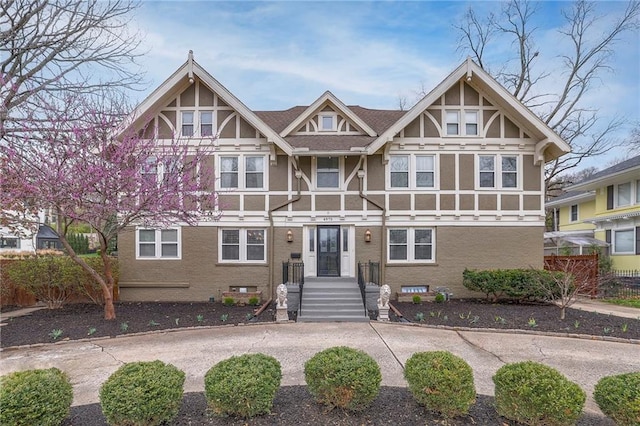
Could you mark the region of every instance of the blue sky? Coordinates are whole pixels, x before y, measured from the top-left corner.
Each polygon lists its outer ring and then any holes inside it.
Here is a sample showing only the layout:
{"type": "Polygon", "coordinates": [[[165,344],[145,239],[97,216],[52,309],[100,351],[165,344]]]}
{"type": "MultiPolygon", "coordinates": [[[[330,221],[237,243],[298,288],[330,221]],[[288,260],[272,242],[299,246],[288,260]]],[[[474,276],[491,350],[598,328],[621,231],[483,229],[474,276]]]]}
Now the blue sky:
{"type": "MultiPolygon", "coordinates": [[[[145,1],[137,13],[135,21],[145,37],[144,45],[148,53],[139,60],[147,74],[149,88],[136,96],[141,100],[186,60],[188,51],[193,50],[197,61],[252,110],[285,109],[295,105],[308,105],[328,89],[348,105],[358,104],[365,107],[389,109],[397,108],[399,95],[415,102],[415,93],[422,85],[429,91],[466,58],[466,53],[457,50],[458,34],[454,28],[470,4],[478,14],[491,10],[499,13],[501,2],[434,1],[414,2],[211,2],[145,1]]],[[[612,62],[613,70],[602,72],[600,80],[585,99],[588,107],[597,106],[604,118],[625,117],[636,121],[640,120],[640,42],[638,33],[630,33],[617,43],[612,62]]],[[[541,2],[541,11],[535,23],[540,68],[553,73],[559,72],[559,57],[564,47],[557,33],[561,23],[561,9],[569,6],[569,2],[541,2]]],[[[604,29],[625,6],[624,2],[597,2],[598,11],[605,17],[595,25],[604,29]]],[[[513,46],[505,42],[489,59],[498,66],[505,62],[513,46]]],[[[548,78],[542,90],[558,92],[558,78],[548,78]]]]}

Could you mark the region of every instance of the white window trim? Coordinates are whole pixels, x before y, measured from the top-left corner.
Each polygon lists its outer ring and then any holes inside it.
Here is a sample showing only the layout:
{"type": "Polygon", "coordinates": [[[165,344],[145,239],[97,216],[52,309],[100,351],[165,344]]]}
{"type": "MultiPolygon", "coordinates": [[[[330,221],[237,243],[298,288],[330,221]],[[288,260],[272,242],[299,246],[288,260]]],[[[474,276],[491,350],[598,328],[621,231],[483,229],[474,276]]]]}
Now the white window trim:
{"type": "Polygon", "coordinates": [[[343,157],[334,155],[332,156],[320,156],[325,158],[328,157],[338,157],[338,187],[319,187],[317,175],[318,171],[318,157],[314,157],[312,162],[312,166],[313,182],[315,190],[320,191],[338,191],[343,189],[344,183],[344,164],[343,157]]]}
{"type": "Polygon", "coordinates": [[[392,191],[409,191],[407,190],[430,191],[437,190],[439,187],[439,176],[438,172],[439,168],[439,156],[435,154],[418,154],[398,153],[394,153],[389,155],[391,157],[395,156],[402,157],[409,157],[408,166],[408,187],[392,187],[391,180],[391,158],[386,167],[386,189],[392,191]],[[417,186],[417,157],[433,157],[433,167],[434,181],[432,187],[417,186]]]}
{"type": "Polygon", "coordinates": [[[473,108],[467,109],[463,108],[461,109],[445,109],[442,132],[445,137],[478,137],[482,135],[481,122],[481,109],[473,108]],[[476,122],[471,124],[476,124],[477,132],[474,134],[467,134],[466,129],[467,122],[466,117],[466,113],[475,113],[476,117],[476,122]],[[454,124],[453,122],[449,122],[447,115],[449,113],[457,113],[457,118],[458,132],[455,134],[448,134],[448,124],[454,124]]]}
{"type": "Polygon", "coordinates": [[[631,228],[613,229],[611,233],[612,241],[612,247],[611,247],[613,255],[635,255],[636,250],[635,243],[636,245],[635,236],[635,228],[631,228]],[[622,252],[620,251],[616,251],[616,234],[619,232],[632,232],[632,238],[633,246],[631,250],[622,252]]]}
{"type": "MultiPolygon", "coordinates": [[[[167,261],[176,260],[181,260],[181,251],[182,247],[181,232],[181,227],[157,228],[147,228],[141,227],[136,229],[135,233],[136,253],[136,260],[169,260],[167,261]],[[161,257],[161,251],[162,244],[161,241],[161,230],[177,230],[177,257],[161,257]],[[139,231],[142,230],[155,230],[155,257],[145,256],[140,256],[140,250],[139,231]]],[[[143,242],[147,244],[151,242],[143,242]]]]}
{"type": "Polygon", "coordinates": [[[267,232],[266,228],[252,227],[247,228],[231,227],[218,228],[218,262],[225,264],[266,264],[268,256],[267,249],[267,232]],[[222,234],[223,230],[239,230],[239,260],[231,259],[222,259],[222,234]],[[264,239],[263,250],[264,260],[247,260],[247,231],[253,231],[251,230],[263,231],[264,239]]]}
{"type": "Polygon", "coordinates": [[[337,113],[333,112],[320,112],[318,115],[318,131],[321,132],[337,132],[337,113]],[[323,125],[323,119],[326,117],[330,117],[332,120],[332,128],[330,129],[325,129],[323,125]]]}
{"type": "Polygon", "coordinates": [[[198,115],[195,110],[182,110],[179,115],[180,119],[180,135],[184,137],[195,137],[197,128],[196,123],[196,116],[198,115]],[[192,115],[192,121],[190,124],[192,127],[192,134],[190,135],[185,135],[183,126],[185,125],[184,120],[183,121],[185,112],[186,113],[191,113],[192,115]]]}
{"type": "Polygon", "coordinates": [[[522,156],[518,154],[486,154],[482,153],[475,156],[475,189],[480,191],[491,190],[518,191],[522,188],[522,156]],[[494,187],[480,187],[480,158],[485,156],[494,156],[494,187]],[[503,187],[502,170],[502,157],[516,157],[516,187],[503,187]]]}
{"type": "Polygon", "coordinates": [[[614,185],[614,208],[626,208],[631,206],[637,203],[636,199],[634,203],[634,193],[636,192],[636,188],[634,186],[632,181],[630,182],[622,182],[614,185]],[[629,203],[623,205],[619,204],[619,185],[629,184],[629,203]]]}
{"type": "Polygon", "coordinates": [[[266,155],[256,154],[228,154],[223,153],[216,155],[215,162],[215,168],[216,188],[220,190],[228,190],[254,192],[263,192],[269,187],[268,178],[268,171],[269,169],[266,155]],[[250,187],[246,186],[246,157],[261,157],[263,160],[263,186],[258,188],[250,187]],[[238,187],[222,187],[221,172],[221,158],[238,158],[238,187]]]}
{"type": "Polygon", "coordinates": [[[387,230],[387,243],[386,252],[387,263],[394,264],[410,264],[414,265],[419,264],[432,264],[436,262],[436,230],[432,227],[413,227],[391,226],[387,230]],[[390,258],[390,234],[392,230],[407,230],[407,259],[399,260],[390,258]],[[432,234],[432,241],[431,245],[432,249],[432,259],[415,259],[415,230],[430,230],[432,234]]]}
{"type": "MultiPolygon", "coordinates": [[[[216,133],[216,129],[215,125],[216,115],[213,110],[199,110],[197,116],[198,120],[197,127],[198,132],[197,133],[199,137],[213,137],[216,133]],[[207,113],[211,114],[211,135],[203,135],[202,128],[203,123],[202,118],[202,113],[207,113]]],[[[194,125],[195,127],[195,122],[194,125]]],[[[195,131],[194,134],[195,136],[195,131]]]]}

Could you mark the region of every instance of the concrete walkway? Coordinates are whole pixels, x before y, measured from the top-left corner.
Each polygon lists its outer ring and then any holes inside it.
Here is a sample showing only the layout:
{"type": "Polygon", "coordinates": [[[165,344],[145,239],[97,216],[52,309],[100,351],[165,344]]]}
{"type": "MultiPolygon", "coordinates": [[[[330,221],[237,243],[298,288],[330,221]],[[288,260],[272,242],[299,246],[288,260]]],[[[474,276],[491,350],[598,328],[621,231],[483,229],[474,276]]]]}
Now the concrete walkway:
{"type": "Polygon", "coordinates": [[[574,309],[580,309],[584,311],[598,312],[604,314],[636,319],[640,319],[640,309],[632,307],[622,306],[604,302],[596,299],[580,298],[573,305],[569,306],[574,309]]]}
{"type": "Polygon", "coordinates": [[[456,331],[387,323],[312,323],[264,324],[217,327],[77,342],[65,342],[20,349],[7,349],[0,352],[0,374],[27,369],[57,367],[68,373],[74,386],[74,406],[98,402],[99,387],[118,367],[127,362],[159,359],[171,363],[186,372],[185,392],[199,392],[204,390],[204,376],[208,369],[216,363],[233,355],[261,352],[274,356],[282,365],[283,376],[282,385],[304,385],[303,364],[317,352],[332,346],[345,345],[363,350],[375,358],[380,365],[383,377],[383,385],[404,387],[403,370],[404,363],[415,351],[446,350],[464,358],[473,368],[477,392],[486,395],[493,395],[494,390],[491,378],[500,367],[507,363],[529,360],[541,362],[558,369],[571,380],[576,382],[588,393],[586,411],[600,413],[591,396],[594,386],[601,377],[640,370],[640,344],[526,334],[511,334],[476,331],[456,331]]]}

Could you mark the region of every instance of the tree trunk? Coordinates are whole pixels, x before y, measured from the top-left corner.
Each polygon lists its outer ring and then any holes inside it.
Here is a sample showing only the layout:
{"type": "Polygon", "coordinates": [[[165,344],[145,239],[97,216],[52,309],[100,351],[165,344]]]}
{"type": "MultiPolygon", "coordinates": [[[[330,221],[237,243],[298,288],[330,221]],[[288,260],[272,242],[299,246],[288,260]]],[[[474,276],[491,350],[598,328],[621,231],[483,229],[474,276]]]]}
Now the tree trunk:
{"type": "Polygon", "coordinates": [[[563,320],[565,319],[566,313],[566,306],[562,306],[561,308],[561,312],[560,319],[563,320]]]}

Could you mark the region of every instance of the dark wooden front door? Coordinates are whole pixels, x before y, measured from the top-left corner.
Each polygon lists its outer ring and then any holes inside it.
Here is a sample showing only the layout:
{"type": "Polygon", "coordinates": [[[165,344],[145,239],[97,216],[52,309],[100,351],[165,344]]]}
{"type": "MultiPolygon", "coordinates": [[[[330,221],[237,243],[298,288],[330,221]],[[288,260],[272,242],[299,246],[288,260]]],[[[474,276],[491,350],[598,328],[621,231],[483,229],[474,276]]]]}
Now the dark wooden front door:
{"type": "Polygon", "coordinates": [[[340,226],[318,226],[317,249],[317,276],[340,276],[340,226]]]}

